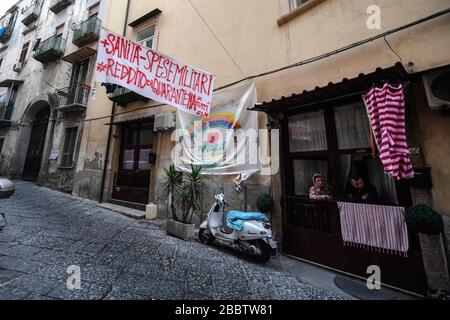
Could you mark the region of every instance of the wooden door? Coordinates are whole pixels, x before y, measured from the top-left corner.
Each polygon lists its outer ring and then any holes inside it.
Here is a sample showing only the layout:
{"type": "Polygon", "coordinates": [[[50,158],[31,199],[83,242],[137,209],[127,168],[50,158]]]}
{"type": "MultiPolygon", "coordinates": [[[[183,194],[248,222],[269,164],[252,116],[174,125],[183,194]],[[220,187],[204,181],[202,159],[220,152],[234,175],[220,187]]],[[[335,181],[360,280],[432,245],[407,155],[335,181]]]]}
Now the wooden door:
{"type": "Polygon", "coordinates": [[[153,145],[153,122],[138,123],[121,127],[121,133],[122,135],[118,169],[115,178],[115,183],[112,196],[113,200],[118,200],[142,204],[148,204],[149,200],[150,184],[150,175],[151,165],[149,159],[149,155],[152,151],[153,145]]]}
{"type": "Polygon", "coordinates": [[[23,174],[23,180],[35,181],[37,180],[41,165],[48,125],[50,114],[50,108],[46,107],[39,112],[33,122],[31,135],[24,167],[23,174]]]}

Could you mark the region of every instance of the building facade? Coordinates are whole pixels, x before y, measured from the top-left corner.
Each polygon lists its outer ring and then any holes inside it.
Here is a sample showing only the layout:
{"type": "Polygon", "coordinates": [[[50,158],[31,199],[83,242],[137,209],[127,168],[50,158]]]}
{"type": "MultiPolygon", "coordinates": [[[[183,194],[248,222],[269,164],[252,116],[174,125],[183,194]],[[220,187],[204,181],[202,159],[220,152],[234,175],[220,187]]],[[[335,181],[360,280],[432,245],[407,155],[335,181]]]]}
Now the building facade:
{"type": "MultiPolygon", "coordinates": [[[[358,275],[364,275],[366,265],[378,262],[388,270],[386,283],[412,291],[421,292],[425,283],[420,251],[412,242],[409,259],[348,249],[339,244],[337,203],[322,204],[312,203],[307,197],[313,173],[321,172],[340,198],[351,173],[357,171],[376,186],[384,203],[407,207],[416,203],[427,203],[443,214],[450,214],[450,207],[446,197],[450,192],[450,169],[445,159],[449,156],[450,140],[445,131],[449,124],[445,106],[449,102],[444,93],[434,100],[430,88],[431,83],[440,88],[448,84],[450,18],[447,1],[378,1],[374,8],[372,1],[311,0],[307,1],[280,0],[276,1],[132,1],[120,0],[105,8],[104,27],[167,55],[217,75],[216,88],[244,78],[298,63],[294,66],[256,78],[260,128],[278,129],[280,133],[279,148],[270,150],[272,155],[279,155],[280,169],[272,176],[255,175],[245,183],[244,192],[235,191],[234,177],[209,177],[204,187],[203,204],[205,212],[215,193],[224,190],[233,208],[253,210],[258,196],[269,191],[276,203],[272,218],[275,233],[281,238],[284,253],[358,275]],[[400,83],[405,87],[408,142],[416,175],[415,179],[396,183],[386,178],[380,160],[372,157],[368,121],[361,95],[375,85],[387,82],[400,83]],[[417,283],[408,282],[407,277],[419,274],[417,283]],[[321,137],[316,142],[311,136],[321,137]]],[[[174,145],[170,131],[159,132],[155,119],[174,112],[174,108],[167,106],[152,107],[155,103],[125,89],[107,95],[99,82],[94,82],[98,97],[87,109],[87,119],[102,119],[86,122],[75,175],[74,193],[80,196],[142,209],[149,203],[157,203],[160,218],[167,218],[167,200],[162,191],[163,169],[171,163],[171,152],[174,145]],[[149,153],[156,154],[156,162],[147,162],[149,153]]]]}
{"type": "Polygon", "coordinates": [[[10,8],[2,19],[2,26],[6,29],[1,41],[1,69],[0,73],[2,92],[2,117],[0,133],[1,153],[1,173],[11,177],[34,181],[46,186],[65,192],[72,193],[74,168],[78,159],[78,152],[83,132],[83,122],[88,102],[91,96],[91,81],[95,62],[96,42],[100,28],[100,12],[102,8],[101,2],[88,0],[34,0],[30,1],[20,1],[10,8]]]}
{"type": "MultiPolygon", "coordinates": [[[[450,63],[450,14],[447,0],[376,1],[362,0],[315,0],[301,1],[283,0],[213,1],[116,0],[102,2],[102,26],[150,48],[216,75],[216,88],[250,77],[256,80],[258,104],[253,108],[259,115],[259,127],[278,131],[280,139],[272,147],[271,154],[280,164],[279,169],[271,175],[256,174],[244,183],[243,193],[236,191],[234,177],[208,177],[204,185],[203,206],[205,212],[216,194],[223,189],[233,209],[254,210],[258,195],[270,193],[276,203],[271,216],[274,230],[286,254],[364,277],[368,265],[379,264],[386,270],[386,283],[414,292],[423,292],[425,280],[420,249],[413,238],[408,258],[343,247],[340,235],[337,202],[316,203],[309,201],[308,192],[313,174],[321,173],[332,187],[336,198],[340,198],[351,174],[357,172],[376,186],[382,199],[381,203],[405,207],[419,203],[428,204],[443,214],[450,215],[450,168],[447,161],[450,151],[448,104],[448,75],[450,63]],[[369,126],[362,95],[372,87],[388,82],[402,85],[406,96],[407,139],[416,176],[413,180],[395,182],[386,178],[380,160],[373,156],[369,126]]],[[[165,168],[172,162],[171,154],[174,144],[171,131],[163,130],[159,121],[170,120],[175,109],[169,106],[161,106],[122,87],[109,94],[93,74],[90,84],[90,95],[83,112],[71,112],[69,122],[61,122],[59,130],[55,118],[48,118],[55,123],[55,129],[46,135],[61,136],[70,121],[80,124],[76,141],[70,180],[72,193],[89,199],[142,209],[151,202],[157,205],[159,218],[167,218],[167,200],[162,189],[165,168]],[[156,154],[154,161],[149,161],[149,154],[156,154]]],[[[40,120],[39,107],[27,108],[45,101],[54,109],[57,103],[42,98],[49,90],[44,79],[29,80],[16,74],[4,84],[11,88],[18,88],[19,94],[13,119],[40,120]],[[30,92],[37,92],[34,97],[25,98],[30,92]]],[[[32,128],[21,124],[4,129],[3,170],[14,176],[23,175],[27,151],[20,141],[26,145],[32,128]],[[13,158],[5,151],[13,148],[13,158]]],[[[52,179],[62,179],[58,162],[46,161],[52,150],[62,149],[62,138],[52,138],[53,143],[46,145],[40,171],[46,184],[56,186],[52,179]]],[[[55,76],[62,77],[55,64],[53,77],[50,66],[36,73],[56,83],[70,83],[67,77],[57,81],[55,76]]],[[[89,50],[70,56],[66,49],[67,60],[76,63],[78,55],[85,56],[89,50]]],[[[91,63],[87,77],[93,72],[91,63]]]]}

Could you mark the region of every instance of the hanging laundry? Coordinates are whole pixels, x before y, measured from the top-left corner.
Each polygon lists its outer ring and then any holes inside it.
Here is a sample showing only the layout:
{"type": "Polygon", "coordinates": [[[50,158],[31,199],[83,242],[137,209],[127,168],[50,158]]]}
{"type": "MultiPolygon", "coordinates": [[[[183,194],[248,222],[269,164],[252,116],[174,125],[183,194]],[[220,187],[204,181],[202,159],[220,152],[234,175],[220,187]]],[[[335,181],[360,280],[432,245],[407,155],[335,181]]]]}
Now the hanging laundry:
{"type": "Polygon", "coordinates": [[[405,124],[405,99],[402,85],[394,86],[387,83],[381,88],[374,87],[363,96],[367,109],[376,144],[380,153],[380,159],[383,164],[385,172],[390,175],[396,180],[414,178],[414,172],[411,164],[407,142],[405,124]]]}
{"type": "Polygon", "coordinates": [[[118,87],[118,85],[114,84],[106,83],[102,83],[101,86],[104,86],[106,89],[106,93],[109,94],[114,93],[114,92],[118,87]]]}
{"type": "Polygon", "coordinates": [[[0,27],[0,37],[1,39],[4,35],[6,31],[6,28],[2,27],[0,27]]]}

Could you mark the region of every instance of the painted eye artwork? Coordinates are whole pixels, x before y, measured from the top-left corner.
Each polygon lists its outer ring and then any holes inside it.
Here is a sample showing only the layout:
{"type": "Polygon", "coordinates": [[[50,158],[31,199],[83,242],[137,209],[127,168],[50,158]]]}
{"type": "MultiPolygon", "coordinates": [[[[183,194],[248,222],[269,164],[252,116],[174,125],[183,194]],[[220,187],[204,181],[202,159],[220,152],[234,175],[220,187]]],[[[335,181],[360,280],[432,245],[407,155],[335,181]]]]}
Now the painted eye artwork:
{"type": "Polygon", "coordinates": [[[215,132],[213,133],[209,133],[208,135],[208,139],[207,139],[210,144],[213,144],[217,143],[220,138],[220,137],[219,133],[215,132]]]}

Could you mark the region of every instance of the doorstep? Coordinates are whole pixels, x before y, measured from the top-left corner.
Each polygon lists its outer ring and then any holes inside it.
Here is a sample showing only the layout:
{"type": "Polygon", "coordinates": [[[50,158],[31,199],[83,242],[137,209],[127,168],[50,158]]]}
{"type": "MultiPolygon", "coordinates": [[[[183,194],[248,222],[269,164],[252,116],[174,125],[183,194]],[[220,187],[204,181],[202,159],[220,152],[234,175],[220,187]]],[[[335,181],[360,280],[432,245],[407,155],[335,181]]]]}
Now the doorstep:
{"type": "Polygon", "coordinates": [[[114,204],[110,203],[101,203],[96,206],[106,209],[111,210],[129,217],[140,220],[145,219],[145,212],[140,210],[135,209],[114,204]]]}

